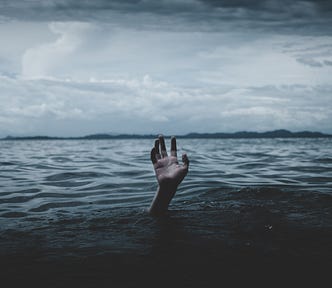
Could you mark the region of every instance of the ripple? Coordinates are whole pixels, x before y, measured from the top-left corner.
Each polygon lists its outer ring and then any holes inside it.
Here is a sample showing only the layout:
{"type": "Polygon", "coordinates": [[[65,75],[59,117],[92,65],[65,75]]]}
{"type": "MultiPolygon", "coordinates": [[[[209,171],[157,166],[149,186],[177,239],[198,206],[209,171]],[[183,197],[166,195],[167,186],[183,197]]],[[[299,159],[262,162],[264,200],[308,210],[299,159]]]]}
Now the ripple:
{"type": "Polygon", "coordinates": [[[73,162],[73,160],[67,157],[59,156],[55,156],[57,157],[52,157],[51,160],[62,163],[73,162]]]}
{"type": "Polygon", "coordinates": [[[94,172],[90,171],[92,172],[67,172],[54,174],[46,177],[45,180],[48,181],[60,181],[74,179],[95,178],[108,176],[110,176],[104,173],[94,172]]]}
{"type": "Polygon", "coordinates": [[[26,189],[20,190],[9,192],[0,192],[0,196],[4,196],[16,194],[24,194],[37,193],[41,191],[41,190],[36,188],[32,188],[30,189],[26,189]]]}
{"type": "Polygon", "coordinates": [[[32,199],[34,197],[26,196],[15,196],[17,197],[13,197],[0,199],[0,204],[9,203],[25,203],[32,199]]]}
{"type": "Polygon", "coordinates": [[[93,182],[89,181],[57,181],[55,182],[43,182],[43,185],[58,187],[76,187],[85,186],[93,182]]]}
{"type": "Polygon", "coordinates": [[[26,217],[27,215],[27,213],[21,212],[6,212],[8,213],[4,213],[0,215],[0,217],[9,218],[19,218],[26,217]]]}
{"type": "Polygon", "coordinates": [[[316,158],[315,161],[319,163],[330,164],[332,164],[332,158],[328,157],[324,157],[320,158],[316,158]]]}
{"type": "Polygon", "coordinates": [[[85,205],[88,203],[77,201],[71,201],[69,202],[63,202],[49,203],[43,204],[35,208],[30,209],[29,211],[32,212],[43,212],[47,211],[51,209],[58,208],[62,208],[66,207],[67,208],[80,206],[85,205]]]}
{"type": "Polygon", "coordinates": [[[17,165],[17,163],[13,162],[0,162],[0,166],[10,166],[17,165]]]}
{"type": "Polygon", "coordinates": [[[92,186],[87,187],[78,189],[80,191],[88,191],[105,190],[113,190],[122,186],[121,184],[117,183],[102,183],[104,184],[99,184],[92,186]]]}

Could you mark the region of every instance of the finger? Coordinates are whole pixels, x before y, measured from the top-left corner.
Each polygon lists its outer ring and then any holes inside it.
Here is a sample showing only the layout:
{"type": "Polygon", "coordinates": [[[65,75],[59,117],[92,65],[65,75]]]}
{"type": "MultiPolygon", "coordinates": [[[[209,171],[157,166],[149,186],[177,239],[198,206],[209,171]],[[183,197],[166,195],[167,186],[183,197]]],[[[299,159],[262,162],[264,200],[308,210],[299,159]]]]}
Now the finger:
{"type": "Polygon", "coordinates": [[[156,154],[156,150],[154,146],[151,151],[151,153],[150,157],[153,164],[155,164],[157,161],[156,154]]]}
{"type": "Polygon", "coordinates": [[[173,136],[171,139],[171,156],[173,156],[177,157],[177,151],[176,138],[173,136]]]}
{"type": "Polygon", "coordinates": [[[161,135],[160,134],[159,138],[161,154],[162,157],[167,157],[167,153],[166,148],[164,137],[161,135]]]}
{"type": "Polygon", "coordinates": [[[154,145],[154,146],[156,153],[156,159],[160,159],[161,157],[159,149],[159,139],[156,139],[154,145]]]}
{"type": "Polygon", "coordinates": [[[184,164],[184,166],[188,171],[189,165],[189,160],[186,154],[183,154],[182,156],[182,160],[184,164]]]}

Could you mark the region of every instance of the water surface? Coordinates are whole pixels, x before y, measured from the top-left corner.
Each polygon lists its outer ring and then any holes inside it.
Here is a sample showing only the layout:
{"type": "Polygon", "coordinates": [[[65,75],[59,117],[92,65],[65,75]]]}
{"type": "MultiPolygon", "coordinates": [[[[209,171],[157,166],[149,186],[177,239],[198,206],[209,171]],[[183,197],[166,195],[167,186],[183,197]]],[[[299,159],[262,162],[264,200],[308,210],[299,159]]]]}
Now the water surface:
{"type": "MultiPolygon", "coordinates": [[[[140,255],[154,267],[157,260],[177,257],[180,264],[182,259],[195,263],[197,257],[220,264],[221,259],[233,259],[237,256],[252,255],[266,257],[305,257],[309,259],[331,259],[332,254],[330,242],[332,234],[332,139],[322,138],[308,139],[178,139],[179,154],[186,152],[190,160],[190,169],[171,204],[169,214],[161,218],[150,217],[145,210],[149,205],[157,188],[156,181],[149,156],[153,140],[100,140],[0,141],[0,253],[3,260],[17,266],[17,259],[24,259],[31,264],[65,257],[81,261],[87,257],[105,257],[99,267],[110,267],[108,261],[118,255],[140,255]]],[[[130,262],[139,263],[138,259],[130,258],[130,262]]]]}

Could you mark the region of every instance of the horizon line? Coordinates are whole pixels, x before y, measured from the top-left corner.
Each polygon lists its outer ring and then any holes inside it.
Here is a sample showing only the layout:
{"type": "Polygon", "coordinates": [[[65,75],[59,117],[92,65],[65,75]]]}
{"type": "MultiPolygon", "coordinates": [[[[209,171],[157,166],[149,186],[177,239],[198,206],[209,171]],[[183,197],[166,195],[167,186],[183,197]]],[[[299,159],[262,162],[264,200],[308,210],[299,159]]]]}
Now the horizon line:
{"type": "Polygon", "coordinates": [[[71,140],[80,139],[84,140],[95,139],[107,139],[136,138],[154,138],[159,136],[157,135],[164,135],[164,137],[169,137],[174,136],[180,138],[294,138],[299,137],[303,138],[310,137],[314,138],[319,137],[332,137],[332,134],[330,134],[318,131],[308,131],[310,130],[294,131],[295,132],[285,129],[279,129],[275,130],[270,130],[262,132],[254,131],[249,131],[245,130],[234,132],[191,132],[184,134],[167,134],[157,133],[159,134],[151,133],[112,133],[114,132],[106,133],[99,133],[89,134],[81,136],[59,136],[37,135],[14,136],[8,135],[4,137],[0,138],[0,140],[21,140],[27,139],[53,140],[71,140]]]}

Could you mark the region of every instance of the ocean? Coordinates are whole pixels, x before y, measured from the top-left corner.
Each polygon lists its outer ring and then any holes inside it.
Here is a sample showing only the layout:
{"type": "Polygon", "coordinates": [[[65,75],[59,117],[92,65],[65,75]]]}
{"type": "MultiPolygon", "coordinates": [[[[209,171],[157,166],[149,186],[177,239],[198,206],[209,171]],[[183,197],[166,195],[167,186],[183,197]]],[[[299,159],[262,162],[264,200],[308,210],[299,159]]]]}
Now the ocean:
{"type": "MultiPolygon", "coordinates": [[[[234,275],[252,275],[247,279],[265,281],[276,275],[287,275],[304,279],[307,271],[325,274],[332,261],[332,138],[286,138],[282,139],[178,139],[178,154],[186,152],[190,161],[189,173],[179,187],[166,215],[159,217],[152,217],[146,212],[157,188],[157,184],[150,158],[153,139],[104,140],[20,140],[0,141],[0,278],[14,285],[29,283],[46,287],[64,287],[78,284],[85,287],[141,287],[138,285],[166,287],[207,287],[223,278],[235,282],[245,279],[234,275]]],[[[169,138],[165,143],[169,148],[169,138]]]]}

